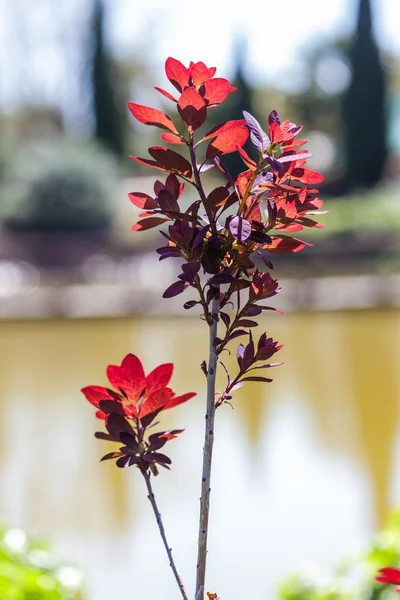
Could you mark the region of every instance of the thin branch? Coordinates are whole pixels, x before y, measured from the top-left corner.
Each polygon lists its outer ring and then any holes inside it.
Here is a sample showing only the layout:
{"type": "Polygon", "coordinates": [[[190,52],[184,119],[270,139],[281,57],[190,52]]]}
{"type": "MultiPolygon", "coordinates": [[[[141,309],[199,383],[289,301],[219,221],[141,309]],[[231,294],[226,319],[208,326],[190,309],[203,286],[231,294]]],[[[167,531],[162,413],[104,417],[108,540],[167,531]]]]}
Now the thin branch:
{"type": "Polygon", "coordinates": [[[209,358],[207,374],[207,406],[205,418],[205,435],[203,451],[203,463],[200,508],[198,543],[197,575],[195,600],[204,600],[207,551],[207,542],[211,487],[210,483],[213,445],[214,439],[215,399],[215,387],[217,364],[217,355],[214,343],[217,336],[219,303],[219,292],[217,297],[213,299],[211,309],[212,322],[209,331],[209,358]]]}
{"type": "Polygon", "coordinates": [[[152,506],[156,519],[160,533],[162,539],[169,559],[169,563],[180,590],[182,596],[184,600],[189,600],[183,583],[176,566],[172,554],[172,550],[168,542],[165,531],[161,516],[155,498],[151,483],[150,475],[148,471],[141,471],[146,483],[149,494],[148,497],[152,506]]]}

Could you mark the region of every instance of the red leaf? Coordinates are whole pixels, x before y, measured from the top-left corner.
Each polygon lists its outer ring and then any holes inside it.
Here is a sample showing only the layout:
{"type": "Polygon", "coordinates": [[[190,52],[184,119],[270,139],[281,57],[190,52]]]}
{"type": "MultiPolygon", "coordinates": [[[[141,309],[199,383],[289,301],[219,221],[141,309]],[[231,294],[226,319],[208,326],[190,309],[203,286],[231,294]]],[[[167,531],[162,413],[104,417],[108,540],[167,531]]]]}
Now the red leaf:
{"type": "Polygon", "coordinates": [[[208,104],[213,105],[218,104],[224,101],[230,92],[234,91],[237,89],[232,87],[227,79],[221,78],[216,78],[205,82],[201,88],[200,92],[207,102],[208,104]]]}
{"type": "Polygon", "coordinates": [[[232,125],[228,128],[220,130],[220,131],[215,139],[211,141],[207,149],[206,156],[207,159],[215,155],[224,155],[236,151],[237,146],[243,146],[247,140],[249,134],[248,127],[241,125],[232,125]]]}
{"type": "Polygon", "coordinates": [[[202,139],[202,141],[208,139],[215,137],[224,132],[232,128],[235,128],[240,126],[247,127],[245,119],[240,120],[231,120],[220,124],[214,127],[207,133],[205,135],[202,139]]]}
{"type": "Polygon", "coordinates": [[[148,396],[146,398],[139,410],[140,419],[153,412],[164,408],[170,399],[173,393],[171,389],[165,387],[160,389],[156,390],[148,396]]]}
{"type": "Polygon", "coordinates": [[[177,397],[172,397],[168,403],[165,407],[165,409],[169,409],[181,404],[187,401],[192,398],[197,394],[195,393],[187,393],[177,397]]]}
{"type": "Polygon", "coordinates": [[[157,202],[153,198],[146,194],[138,192],[139,193],[133,193],[127,194],[130,200],[135,206],[149,210],[157,208],[157,202]]]}
{"type": "Polygon", "coordinates": [[[238,145],[236,148],[246,166],[251,170],[253,171],[255,170],[257,166],[256,164],[242,147],[238,145]]]}
{"type": "Polygon", "coordinates": [[[168,92],[160,88],[155,86],[155,89],[160,93],[169,99],[175,102],[177,102],[177,99],[168,92]]]}
{"type": "Polygon", "coordinates": [[[150,394],[156,390],[163,388],[167,386],[172,376],[174,365],[171,363],[167,363],[159,366],[154,369],[146,378],[146,393],[150,394]]]}
{"type": "Polygon", "coordinates": [[[207,111],[205,103],[203,99],[197,91],[193,88],[187,88],[182,94],[178,102],[178,111],[182,119],[188,127],[193,131],[199,128],[204,122],[207,116],[207,111]]]}
{"type": "Polygon", "coordinates": [[[149,153],[162,168],[170,172],[177,173],[185,176],[190,177],[192,173],[192,168],[188,160],[181,155],[173,151],[162,146],[153,146],[149,148],[149,153]]]}
{"type": "Polygon", "coordinates": [[[319,173],[310,169],[306,168],[296,168],[291,171],[290,178],[296,179],[305,183],[317,184],[323,181],[324,177],[319,173]]]}
{"type": "Polygon", "coordinates": [[[171,57],[166,60],[165,69],[166,75],[169,80],[179,92],[183,92],[184,88],[188,86],[189,82],[189,70],[179,61],[171,57]]]}
{"type": "Polygon", "coordinates": [[[172,121],[166,114],[161,111],[157,109],[129,102],[128,101],[128,107],[133,116],[140,122],[147,125],[151,125],[166,129],[175,133],[178,133],[177,129],[172,121]]]}
{"type": "Polygon", "coordinates": [[[207,68],[203,62],[199,62],[195,64],[191,64],[190,70],[190,74],[193,84],[197,87],[201,86],[205,82],[211,79],[215,75],[216,69],[215,67],[207,68]]]}
{"type": "Polygon", "coordinates": [[[293,252],[297,252],[301,250],[306,246],[311,246],[312,244],[307,243],[296,238],[287,236],[272,236],[272,242],[269,244],[263,245],[263,248],[269,251],[269,252],[285,254],[293,252]]]}
{"type": "Polygon", "coordinates": [[[168,143],[180,145],[185,145],[185,143],[181,138],[174,134],[170,133],[161,133],[160,136],[162,140],[168,143]]]}
{"type": "Polygon", "coordinates": [[[160,217],[149,217],[151,218],[146,218],[138,221],[137,223],[132,226],[132,230],[135,231],[142,231],[150,229],[158,226],[164,223],[167,219],[160,217]]]}

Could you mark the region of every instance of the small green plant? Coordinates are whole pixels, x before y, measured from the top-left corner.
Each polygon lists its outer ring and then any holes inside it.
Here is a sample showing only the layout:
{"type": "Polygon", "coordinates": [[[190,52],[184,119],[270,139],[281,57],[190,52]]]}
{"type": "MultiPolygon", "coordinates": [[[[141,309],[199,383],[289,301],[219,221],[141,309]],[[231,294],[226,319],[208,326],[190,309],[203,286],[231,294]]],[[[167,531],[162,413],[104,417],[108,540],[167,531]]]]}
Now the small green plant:
{"type": "Polygon", "coordinates": [[[387,525],[375,538],[370,549],[343,563],[331,571],[327,571],[314,567],[302,570],[287,577],[280,586],[279,595],[279,600],[379,600],[382,596],[386,600],[397,598],[394,589],[380,583],[393,584],[400,584],[400,570],[391,567],[400,566],[400,510],[396,510],[390,517],[387,525]],[[374,576],[378,571],[382,572],[375,581],[374,576]],[[397,578],[392,576],[398,573],[397,578]],[[387,568],[387,564],[393,566],[387,568]]]}
{"type": "Polygon", "coordinates": [[[0,599],[5,600],[83,600],[84,596],[81,588],[82,578],[81,572],[74,567],[60,564],[49,550],[47,546],[40,542],[29,540],[25,532],[21,529],[0,529],[0,599]]]}

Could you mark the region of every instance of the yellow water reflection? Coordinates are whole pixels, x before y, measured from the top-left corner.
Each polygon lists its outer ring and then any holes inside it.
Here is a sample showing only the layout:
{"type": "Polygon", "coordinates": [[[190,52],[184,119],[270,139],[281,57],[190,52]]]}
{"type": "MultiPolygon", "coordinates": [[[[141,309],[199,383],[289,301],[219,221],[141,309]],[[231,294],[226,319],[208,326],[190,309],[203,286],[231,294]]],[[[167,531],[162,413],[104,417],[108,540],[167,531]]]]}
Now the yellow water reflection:
{"type": "MultiPolygon", "coordinates": [[[[277,580],[304,559],[315,559],[330,564],[360,546],[388,513],[394,466],[398,415],[400,340],[400,310],[268,316],[261,326],[285,345],[281,353],[285,365],[273,371],[273,385],[250,384],[237,393],[233,410],[226,406],[218,411],[209,581],[224,599],[241,600],[251,594],[258,599],[269,597],[277,580]]],[[[204,376],[198,366],[203,359],[207,334],[203,323],[194,319],[161,319],[0,323],[0,484],[1,517],[7,524],[24,526],[53,540],[59,552],[87,568],[90,600],[109,600],[117,597],[176,598],[176,594],[138,472],[122,471],[97,461],[108,444],[93,439],[96,423],[91,408],[78,391],[84,385],[105,383],[105,365],[118,362],[129,350],[140,355],[148,371],[160,362],[173,361],[176,367],[173,383],[177,392],[198,391],[198,397],[189,404],[165,414],[163,425],[187,428],[181,439],[170,443],[173,472],[163,474],[155,481],[163,514],[183,573],[192,586],[203,413],[204,376]]],[[[226,357],[227,365],[234,370],[235,357],[226,357]]]]}

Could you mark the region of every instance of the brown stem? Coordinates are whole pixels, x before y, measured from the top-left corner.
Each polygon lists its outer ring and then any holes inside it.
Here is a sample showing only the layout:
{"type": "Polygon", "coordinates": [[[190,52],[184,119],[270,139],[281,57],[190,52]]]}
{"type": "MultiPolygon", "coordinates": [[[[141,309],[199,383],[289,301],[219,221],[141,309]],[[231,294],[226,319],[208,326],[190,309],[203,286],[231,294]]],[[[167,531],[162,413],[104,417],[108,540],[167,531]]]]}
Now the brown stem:
{"type": "Polygon", "coordinates": [[[207,373],[207,406],[205,418],[205,435],[203,451],[203,463],[200,506],[197,571],[196,588],[195,600],[204,600],[207,551],[207,541],[211,487],[210,483],[213,445],[214,439],[215,399],[215,387],[217,364],[217,355],[214,343],[217,336],[219,303],[219,292],[217,297],[212,300],[211,313],[212,320],[209,331],[209,357],[207,373]]]}
{"type": "Polygon", "coordinates": [[[172,550],[168,542],[165,531],[161,516],[155,498],[151,483],[149,471],[141,471],[146,483],[147,488],[149,493],[148,497],[152,506],[156,519],[160,533],[162,539],[169,559],[169,563],[180,590],[182,596],[184,600],[189,600],[183,583],[176,566],[172,554],[172,550]]]}

